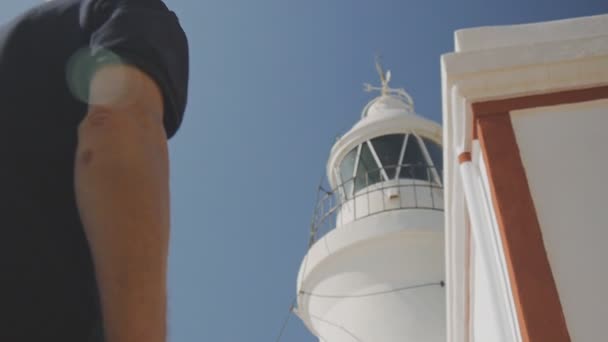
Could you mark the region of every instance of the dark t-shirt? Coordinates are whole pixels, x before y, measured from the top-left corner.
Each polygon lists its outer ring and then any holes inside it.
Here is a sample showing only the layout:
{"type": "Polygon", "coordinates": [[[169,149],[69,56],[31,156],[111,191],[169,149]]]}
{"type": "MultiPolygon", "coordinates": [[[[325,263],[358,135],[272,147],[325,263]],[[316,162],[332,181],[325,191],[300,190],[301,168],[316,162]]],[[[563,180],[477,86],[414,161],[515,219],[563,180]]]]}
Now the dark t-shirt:
{"type": "Polygon", "coordinates": [[[90,78],[94,70],[105,63],[125,62],[137,66],[156,80],[162,91],[165,105],[164,122],[168,137],[172,136],[180,125],[186,102],[188,75],[188,50],[186,38],[175,15],[159,0],[53,0],[36,7],[14,20],[0,27],[0,267],[0,341],[46,341],[79,342],[98,341],[102,327],[98,295],[92,260],[77,209],[74,192],[74,160],[77,143],[77,126],[87,112],[86,94],[90,78]]]}

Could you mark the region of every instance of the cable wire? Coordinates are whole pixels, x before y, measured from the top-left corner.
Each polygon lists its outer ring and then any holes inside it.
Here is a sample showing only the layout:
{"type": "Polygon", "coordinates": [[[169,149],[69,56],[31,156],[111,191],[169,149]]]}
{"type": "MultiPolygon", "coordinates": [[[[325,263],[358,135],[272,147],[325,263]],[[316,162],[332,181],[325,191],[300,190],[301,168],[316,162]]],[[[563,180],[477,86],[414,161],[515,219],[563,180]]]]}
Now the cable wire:
{"type": "Polygon", "coordinates": [[[310,316],[311,317],[329,325],[339,329],[341,330],[353,338],[357,341],[361,341],[355,334],[344,327],[335,323],[329,321],[315,315],[309,314],[310,316]]]}
{"type": "Polygon", "coordinates": [[[312,297],[327,298],[356,298],[367,297],[386,294],[408,290],[425,287],[434,286],[439,286],[444,287],[445,285],[444,280],[436,283],[429,283],[411,286],[382,291],[356,295],[336,295],[320,294],[303,291],[304,290],[300,291],[300,294],[307,295],[312,297]]]}
{"type": "Polygon", "coordinates": [[[293,314],[293,310],[295,306],[297,298],[294,298],[291,305],[290,306],[289,311],[284,320],[276,340],[276,342],[280,342],[288,323],[290,319],[293,314]]]}

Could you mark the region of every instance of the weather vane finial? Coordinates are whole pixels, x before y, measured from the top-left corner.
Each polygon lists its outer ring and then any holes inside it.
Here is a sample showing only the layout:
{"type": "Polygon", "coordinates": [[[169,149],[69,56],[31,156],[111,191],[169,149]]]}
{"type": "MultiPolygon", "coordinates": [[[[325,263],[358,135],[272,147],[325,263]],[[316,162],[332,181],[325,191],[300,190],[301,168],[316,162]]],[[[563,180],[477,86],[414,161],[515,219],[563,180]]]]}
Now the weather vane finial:
{"type": "Polygon", "coordinates": [[[390,70],[385,72],[381,62],[381,56],[377,55],[375,59],[375,66],[381,81],[381,87],[376,87],[372,86],[368,83],[364,84],[365,88],[365,91],[370,92],[376,90],[381,92],[381,95],[388,95],[392,89],[388,86],[391,79],[391,74],[390,70]]]}
{"type": "Polygon", "coordinates": [[[381,62],[381,56],[377,55],[379,56],[376,56],[375,66],[380,78],[382,87],[381,86],[381,91],[382,95],[386,95],[388,94],[390,89],[389,85],[388,85],[391,79],[391,73],[388,69],[385,73],[383,66],[381,62]]]}
{"type": "Polygon", "coordinates": [[[414,104],[413,100],[409,94],[405,90],[400,88],[398,89],[391,88],[389,85],[391,78],[391,73],[388,69],[385,73],[381,60],[382,56],[377,55],[375,59],[375,66],[381,81],[381,87],[375,87],[367,83],[364,84],[364,90],[368,92],[376,91],[380,91],[382,96],[392,95],[397,96],[403,99],[409,107],[413,110],[414,104]]]}

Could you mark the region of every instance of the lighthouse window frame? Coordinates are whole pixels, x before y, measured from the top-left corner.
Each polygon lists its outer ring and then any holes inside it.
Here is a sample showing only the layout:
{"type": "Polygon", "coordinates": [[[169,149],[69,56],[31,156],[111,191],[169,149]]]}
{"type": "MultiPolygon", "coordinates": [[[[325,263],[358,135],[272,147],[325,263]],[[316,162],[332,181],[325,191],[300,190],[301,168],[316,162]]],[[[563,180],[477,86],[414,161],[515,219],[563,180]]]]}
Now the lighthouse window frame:
{"type": "Polygon", "coordinates": [[[441,170],[437,169],[442,165],[437,165],[430,152],[427,143],[435,144],[440,152],[442,148],[441,145],[430,138],[410,132],[408,133],[396,133],[378,136],[362,142],[346,154],[339,166],[335,171],[343,199],[350,199],[359,191],[371,185],[382,182],[399,179],[412,179],[431,182],[442,186],[441,170]],[[394,176],[389,178],[385,168],[393,165],[383,165],[375,146],[372,140],[383,137],[388,135],[403,135],[398,162],[394,176]],[[409,146],[418,150],[414,152],[419,155],[419,159],[414,166],[418,165],[426,167],[425,176],[421,176],[421,174],[415,174],[411,176],[402,177],[401,171],[404,170],[403,165],[406,154],[409,146]],[[362,157],[364,147],[368,149],[372,158],[366,162],[364,166],[368,175],[363,184],[359,178],[360,167],[363,162],[362,157]],[[350,175],[346,171],[344,163],[348,158],[352,158],[351,153],[355,154],[354,164],[350,175]],[[369,173],[377,173],[377,177],[375,176],[370,177],[369,173]],[[410,146],[414,142],[414,138],[416,146],[410,146]],[[373,165],[366,165],[370,163],[376,163],[373,165]]]}
{"type": "MultiPolygon", "coordinates": [[[[439,152],[442,152],[442,148],[440,144],[437,143],[433,140],[427,137],[422,136],[418,136],[419,143],[422,143],[423,148],[423,152],[425,156],[429,162],[430,169],[434,179],[434,182],[441,186],[442,186],[442,165],[436,165],[435,160],[431,154],[429,148],[427,147],[428,143],[434,144],[438,149],[439,147],[439,152]]],[[[438,160],[442,160],[442,156],[439,156],[438,160]]]]}
{"type": "Polygon", "coordinates": [[[354,194],[356,175],[358,168],[360,157],[362,144],[360,144],[347,153],[340,163],[340,164],[336,171],[337,178],[339,182],[338,185],[343,200],[347,200],[351,198],[354,194]],[[347,156],[355,151],[355,158],[350,177],[344,179],[344,173],[342,168],[347,156]]]}
{"type": "Polygon", "coordinates": [[[384,181],[381,164],[379,164],[377,155],[375,153],[372,146],[368,140],[360,144],[359,153],[358,152],[359,158],[354,178],[355,182],[354,189],[354,193],[366,188],[374,184],[379,183],[384,181]],[[364,166],[364,173],[359,174],[359,167],[364,166]],[[372,158],[370,160],[366,155],[366,148],[372,158]],[[362,175],[364,179],[360,178],[362,175]]]}
{"type": "Polygon", "coordinates": [[[388,134],[375,137],[367,141],[371,149],[385,181],[395,179],[396,174],[399,174],[395,171],[399,168],[399,161],[403,148],[404,140],[407,134],[403,133],[395,133],[391,134],[388,134]],[[389,151],[388,155],[395,155],[397,160],[391,161],[385,164],[387,157],[384,162],[381,157],[386,155],[389,151]],[[392,144],[396,141],[390,141],[396,137],[401,140],[399,144],[392,144]],[[399,152],[393,153],[396,146],[399,150],[399,152]],[[381,139],[389,139],[384,141],[381,139]],[[388,177],[390,173],[392,176],[388,177]]]}
{"type": "Polygon", "coordinates": [[[340,185],[342,189],[343,194],[347,199],[352,195],[354,186],[354,175],[356,171],[359,159],[360,147],[359,145],[358,147],[348,152],[341,162],[337,174],[339,175],[340,185]],[[344,173],[349,170],[342,169],[345,167],[344,162],[348,159],[353,152],[354,154],[354,159],[351,171],[351,175],[348,178],[344,179],[344,173]]]}
{"type": "Polygon", "coordinates": [[[413,137],[408,138],[405,148],[403,152],[401,165],[407,167],[401,169],[398,175],[399,179],[409,179],[432,182],[433,180],[428,171],[428,167],[432,164],[429,162],[427,154],[424,153],[424,148],[418,136],[413,133],[409,133],[408,135],[413,137]],[[414,160],[405,160],[406,155],[414,160]],[[408,166],[409,168],[409,175],[408,172],[408,166]]]}
{"type": "Polygon", "coordinates": [[[389,179],[387,174],[386,173],[383,165],[371,141],[372,140],[369,140],[366,142],[377,165],[375,166],[378,166],[377,170],[379,170],[381,174],[382,181],[385,181],[389,179]]]}
{"type": "Polygon", "coordinates": [[[354,195],[355,191],[355,187],[356,175],[358,171],[358,168],[360,159],[362,144],[357,145],[357,152],[355,162],[355,164],[353,168],[353,173],[351,177],[351,178],[353,185],[348,196],[351,197],[354,195]]]}
{"type": "Polygon", "coordinates": [[[399,176],[401,171],[401,164],[402,166],[405,151],[410,134],[404,134],[404,138],[401,149],[398,163],[398,167],[395,174],[395,179],[398,179],[399,176]]]}

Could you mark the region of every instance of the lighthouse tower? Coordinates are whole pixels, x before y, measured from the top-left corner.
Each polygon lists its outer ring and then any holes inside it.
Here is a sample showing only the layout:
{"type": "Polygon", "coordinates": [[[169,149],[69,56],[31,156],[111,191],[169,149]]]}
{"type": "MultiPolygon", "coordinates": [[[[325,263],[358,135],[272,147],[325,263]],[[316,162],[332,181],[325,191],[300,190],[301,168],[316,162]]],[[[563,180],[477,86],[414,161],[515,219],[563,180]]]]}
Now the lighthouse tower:
{"type": "Polygon", "coordinates": [[[312,221],[309,248],[300,268],[297,283],[297,306],[294,310],[311,332],[322,342],[404,342],[446,342],[445,315],[443,206],[441,128],[438,124],[416,115],[412,98],[403,90],[389,87],[390,71],[385,73],[377,63],[381,81],[381,87],[366,86],[367,90],[381,92],[363,110],[360,121],[333,145],[327,165],[327,176],[330,189],[320,189],[315,213],[312,221]]]}

